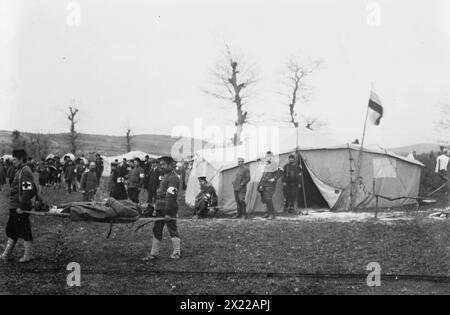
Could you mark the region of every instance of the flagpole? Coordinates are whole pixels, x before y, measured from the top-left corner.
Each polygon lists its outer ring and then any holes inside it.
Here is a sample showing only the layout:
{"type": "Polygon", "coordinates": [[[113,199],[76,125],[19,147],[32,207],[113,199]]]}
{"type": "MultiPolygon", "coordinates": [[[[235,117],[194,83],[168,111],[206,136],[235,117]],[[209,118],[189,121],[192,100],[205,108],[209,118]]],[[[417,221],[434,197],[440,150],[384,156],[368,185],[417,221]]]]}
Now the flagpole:
{"type": "Polygon", "coordinates": [[[362,164],[362,158],[364,145],[366,130],[369,111],[369,106],[367,106],[364,125],[362,139],[357,163],[355,180],[353,182],[352,193],[351,197],[352,195],[350,206],[351,210],[354,210],[356,198],[357,186],[358,179],[359,177],[362,164]]]}

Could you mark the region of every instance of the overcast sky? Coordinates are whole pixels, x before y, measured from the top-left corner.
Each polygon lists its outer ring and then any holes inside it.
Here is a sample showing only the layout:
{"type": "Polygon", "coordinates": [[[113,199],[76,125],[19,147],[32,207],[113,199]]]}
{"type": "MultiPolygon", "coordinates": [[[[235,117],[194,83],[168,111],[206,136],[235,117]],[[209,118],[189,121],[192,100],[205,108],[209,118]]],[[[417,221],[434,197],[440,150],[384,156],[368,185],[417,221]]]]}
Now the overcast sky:
{"type": "Polygon", "coordinates": [[[361,136],[370,88],[373,83],[385,109],[385,115],[379,127],[370,126],[366,141],[388,147],[427,141],[437,141],[434,125],[439,118],[439,105],[449,99],[450,83],[450,1],[437,1],[367,1],[355,0],[325,1],[180,1],[81,0],[75,1],[47,0],[20,1],[16,0],[0,0],[0,129],[39,132],[65,132],[69,127],[64,115],[65,109],[74,102],[80,109],[79,131],[87,133],[123,135],[128,125],[137,134],[170,134],[175,126],[184,126],[194,129],[194,119],[202,119],[204,126],[216,125],[222,128],[233,123],[235,109],[205,95],[202,91],[210,86],[211,78],[210,72],[226,43],[248,60],[256,64],[260,78],[253,97],[247,106],[251,122],[259,124],[281,124],[279,120],[288,113],[287,103],[279,95],[282,67],[291,56],[320,58],[324,60],[323,67],[312,76],[308,83],[315,88],[312,99],[301,106],[302,113],[319,117],[329,123],[325,131],[335,139],[350,141],[361,136]]]}

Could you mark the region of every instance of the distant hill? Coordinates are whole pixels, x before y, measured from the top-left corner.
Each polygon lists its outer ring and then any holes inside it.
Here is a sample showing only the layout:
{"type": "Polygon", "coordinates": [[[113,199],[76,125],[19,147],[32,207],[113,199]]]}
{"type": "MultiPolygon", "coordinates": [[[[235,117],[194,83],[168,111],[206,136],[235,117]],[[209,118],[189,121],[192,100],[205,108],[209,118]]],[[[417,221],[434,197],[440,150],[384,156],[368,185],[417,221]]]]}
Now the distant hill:
{"type": "Polygon", "coordinates": [[[408,154],[414,151],[418,154],[428,153],[432,151],[439,151],[439,149],[440,145],[436,144],[428,143],[421,143],[419,144],[415,144],[413,145],[388,149],[398,154],[403,155],[404,155],[408,154]]]}
{"type": "MultiPolygon", "coordinates": [[[[176,138],[166,135],[158,135],[149,134],[145,135],[134,135],[131,142],[133,151],[138,150],[157,155],[169,155],[174,144],[182,144],[184,152],[193,152],[194,147],[199,149],[207,143],[198,139],[184,138],[176,138]]],[[[79,153],[97,152],[106,156],[112,156],[126,153],[126,140],[124,136],[93,135],[91,134],[79,134],[78,142],[79,153]]],[[[68,152],[70,147],[67,133],[60,133],[56,134],[49,134],[43,135],[49,138],[49,153],[56,153],[62,155],[68,152]]],[[[0,131],[0,153],[4,154],[10,152],[11,135],[12,131],[0,131]]],[[[32,133],[20,133],[25,139],[29,140],[32,133]]]]}

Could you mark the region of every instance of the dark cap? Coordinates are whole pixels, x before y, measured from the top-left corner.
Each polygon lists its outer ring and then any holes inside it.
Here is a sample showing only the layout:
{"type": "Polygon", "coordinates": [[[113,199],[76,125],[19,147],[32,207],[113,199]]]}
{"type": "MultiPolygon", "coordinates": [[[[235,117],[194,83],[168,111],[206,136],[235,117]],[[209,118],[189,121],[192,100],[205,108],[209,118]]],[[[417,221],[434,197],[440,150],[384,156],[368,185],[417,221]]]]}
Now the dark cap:
{"type": "Polygon", "coordinates": [[[207,178],[205,176],[201,176],[197,178],[200,180],[205,180],[205,182],[207,178]]]}
{"type": "Polygon", "coordinates": [[[12,155],[13,157],[18,159],[22,159],[22,160],[27,158],[27,154],[25,150],[23,149],[14,149],[12,153],[12,155]]]}
{"type": "Polygon", "coordinates": [[[170,156],[163,156],[159,158],[158,157],[158,161],[163,161],[167,164],[172,164],[174,163],[174,159],[170,156]]]}

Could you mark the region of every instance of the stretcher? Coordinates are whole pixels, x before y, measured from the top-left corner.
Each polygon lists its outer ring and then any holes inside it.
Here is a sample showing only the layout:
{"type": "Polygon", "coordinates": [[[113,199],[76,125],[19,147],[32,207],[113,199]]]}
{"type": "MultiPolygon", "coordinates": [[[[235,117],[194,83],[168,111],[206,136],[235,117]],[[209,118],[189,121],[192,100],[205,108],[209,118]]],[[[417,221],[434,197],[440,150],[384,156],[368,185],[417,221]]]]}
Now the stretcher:
{"type": "Polygon", "coordinates": [[[165,220],[174,220],[174,218],[156,217],[142,217],[143,211],[140,206],[128,200],[115,200],[114,198],[110,198],[102,202],[72,202],[57,206],[48,207],[45,211],[38,211],[34,210],[30,211],[23,211],[27,214],[37,216],[48,216],[69,219],[74,222],[92,222],[109,224],[110,227],[107,236],[109,239],[114,224],[126,224],[139,223],[136,231],[153,222],[165,220]]]}

